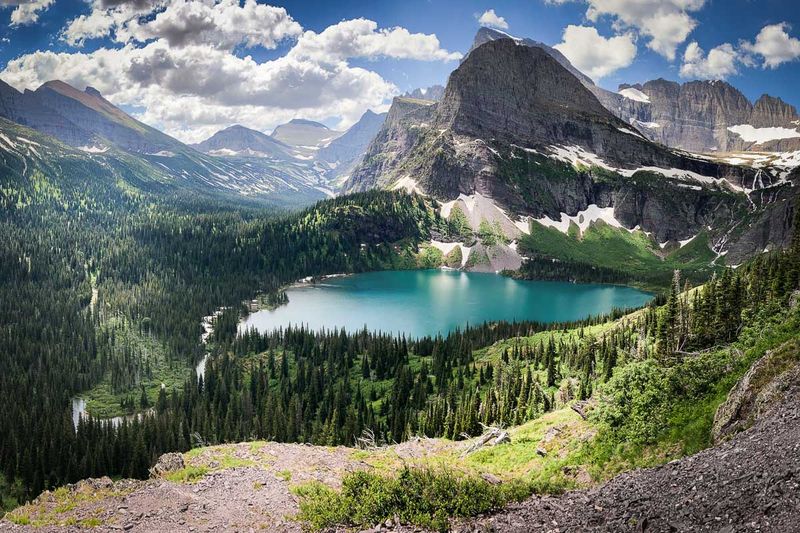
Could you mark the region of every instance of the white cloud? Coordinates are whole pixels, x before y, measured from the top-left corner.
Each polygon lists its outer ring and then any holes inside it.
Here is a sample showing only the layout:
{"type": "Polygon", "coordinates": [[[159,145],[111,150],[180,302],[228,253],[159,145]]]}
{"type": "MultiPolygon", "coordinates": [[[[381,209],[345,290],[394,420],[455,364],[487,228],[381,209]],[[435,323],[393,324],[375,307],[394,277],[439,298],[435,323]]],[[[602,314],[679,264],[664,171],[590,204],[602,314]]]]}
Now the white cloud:
{"type": "Polygon", "coordinates": [[[500,29],[507,29],[510,27],[504,17],[499,16],[495,13],[494,9],[489,9],[482,14],[478,19],[479,23],[484,26],[500,29]]]}
{"type": "Polygon", "coordinates": [[[91,84],[113,103],[143,110],[136,117],[188,142],[198,141],[219,129],[237,122],[265,132],[294,117],[337,121],[341,128],[354,123],[366,109],[385,110],[398,89],[374,71],[350,65],[348,59],[386,57],[433,61],[457,59],[461,55],[442,49],[435,35],[415,34],[403,28],[379,29],[375,22],[363,19],[343,21],[317,33],[303,30],[284,10],[248,1],[241,5],[235,0],[204,3],[205,8],[218,9],[212,26],[195,25],[196,33],[183,36],[178,17],[158,19],[174,6],[186,10],[187,0],[172,0],[168,5],[146,0],[125,3],[118,0],[94,0],[90,14],[72,20],[61,33],[64,41],[78,45],[94,36],[109,36],[122,45],[88,52],[35,51],[12,60],[0,74],[3,80],[20,89],[34,89],[50,79],[61,79],[81,89],[91,84]],[[252,57],[234,53],[232,47],[269,47],[296,34],[296,43],[285,55],[268,61],[257,61],[252,57]],[[258,27],[237,18],[243,13],[252,18],[261,17],[258,27]],[[212,44],[210,35],[220,38],[212,44]]]}
{"type": "Polygon", "coordinates": [[[132,41],[147,42],[162,38],[175,47],[193,44],[206,44],[225,49],[231,49],[237,46],[274,48],[281,40],[298,37],[302,31],[302,26],[290,17],[284,8],[260,4],[253,0],[247,0],[242,4],[237,0],[206,1],[202,0],[144,0],[129,2],[94,0],[90,14],[77,17],[68,23],[62,34],[63,40],[74,45],[82,45],[83,40],[110,35],[113,30],[116,42],[127,43],[132,41]],[[153,13],[142,21],[139,17],[153,13]]]}
{"type": "Polygon", "coordinates": [[[304,32],[293,49],[288,54],[293,57],[316,60],[322,62],[338,61],[348,58],[369,58],[384,57],[421,60],[425,61],[456,60],[463,56],[457,52],[450,52],[442,48],[437,37],[432,34],[413,34],[404,28],[378,29],[376,22],[360,18],[340,22],[327,28],[319,33],[308,31],[304,32]]]}
{"type": "Polygon", "coordinates": [[[165,9],[157,14],[154,19],[143,22],[131,21],[127,28],[132,38],[142,42],[160,38],[166,39],[171,46],[184,46],[192,44],[207,44],[221,48],[230,49],[241,44],[247,47],[261,46],[267,48],[273,48],[282,40],[298,36],[303,28],[290,17],[284,8],[260,4],[253,0],[245,0],[244,4],[240,4],[239,0],[220,0],[215,3],[195,0],[173,0],[165,9]]]}
{"type": "Polygon", "coordinates": [[[737,63],[739,59],[739,54],[730,43],[725,43],[710,50],[707,56],[697,42],[691,42],[686,48],[680,70],[681,77],[703,79],[724,79],[737,73],[737,63]]]}
{"type": "MultiPolygon", "coordinates": [[[[703,7],[706,0],[583,0],[589,5],[586,15],[589,21],[595,22],[603,16],[613,17],[616,30],[634,29],[640,34],[648,38],[647,47],[670,60],[674,60],[677,47],[686,40],[697,25],[697,21],[689,15],[703,7]]],[[[548,0],[552,4],[563,4],[568,0],[548,0]]]]}
{"type": "Polygon", "coordinates": [[[791,27],[787,22],[764,26],[757,36],[754,43],[746,42],[742,43],[742,48],[746,51],[761,56],[763,59],[762,67],[766,68],[775,68],[784,63],[800,58],[800,39],[789,36],[788,31],[791,27]]]}
{"type": "Polygon", "coordinates": [[[28,25],[37,22],[39,17],[40,12],[45,11],[53,4],[55,0],[12,0],[0,3],[0,8],[12,5],[17,7],[12,11],[10,18],[10,25],[15,26],[28,25]]]}
{"type": "Polygon", "coordinates": [[[597,80],[631,64],[636,56],[637,49],[632,36],[628,34],[607,38],[600,35],[595,27],[569,25],[564,31],[561,43],[553,46],[567,57],[574,66],[593,79],[597,80]]]}

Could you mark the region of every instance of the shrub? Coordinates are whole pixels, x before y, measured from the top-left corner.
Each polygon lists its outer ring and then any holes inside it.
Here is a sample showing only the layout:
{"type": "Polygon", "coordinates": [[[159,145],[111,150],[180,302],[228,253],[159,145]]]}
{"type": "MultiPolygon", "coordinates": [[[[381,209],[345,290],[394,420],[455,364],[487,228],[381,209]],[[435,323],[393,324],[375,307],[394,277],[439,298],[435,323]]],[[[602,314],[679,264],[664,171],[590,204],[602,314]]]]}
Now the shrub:
{"type": "Polygon", "coordinates": [[[623,438],[631,442],[640,444],[654,442],[666,424],[669,387],[664,368],[660,367],[656,362],[651,359],[632,363],[621,368],[615,369],[612,379],[605,385],[601,402],[595,416],[623,438]]]}
{"type": "Polygon", "coordinates": [[[499,508],[511,501],[518,501],[530,495],[530,487],[520,482],[493,485],[479,477],[455,473],[451,471],[404,467],[396,477],[380,475],[360,470],[344,477],[342,489],[339,493],[318,483],[304,485],[295,488],[295,493],[301,498],[299,518],[316,530],[335,526],[368,527],[396,517],[403,523],[442,531],[447,529],[449,518],[472,516],[499,508]]]}

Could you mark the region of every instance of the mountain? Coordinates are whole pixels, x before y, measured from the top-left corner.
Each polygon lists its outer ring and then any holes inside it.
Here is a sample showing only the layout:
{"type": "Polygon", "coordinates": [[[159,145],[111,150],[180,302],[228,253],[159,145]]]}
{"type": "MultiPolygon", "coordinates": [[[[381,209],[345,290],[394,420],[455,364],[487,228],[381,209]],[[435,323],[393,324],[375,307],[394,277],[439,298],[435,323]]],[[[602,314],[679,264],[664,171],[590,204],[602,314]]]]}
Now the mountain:
{"type": "Polygon", "coordinates": [[[444,87],[440,85],[435,85],[425,88],[417,88],[402,95],[404,98],[421,99],[437,101],[441,99],[444,93],[444,87]]]}
{"type": "Polygon", "coordinates": [[[354,167],[360,163],[367,148],[385,121],[387,113],[377,114],[368,109],[361,118],[343,134],[321,148],[316,155],[316,160],[324,166],[328,181],[339,185],[349,177],[354,167]]]}
{"type": "Polygon", "coordinates": [[[462,60],[462,64],[468,58],[470,53],[485,43],[497,40],[510,39],[519,45],[538,48],[544,51],[559,63],[563,67],[567,70],[586,87],[595,87],[593,80],[574,67],[568,59],[558,50],[544,43],[527,38],[518,38],[496,29],[485,27],[481,27],[476,34],[470,49],[462,60]]]}
{"type": "Polygon", "coordinates": [[[11,104],[0,108],[0,113],[6,118],[54,136],[73,146],[104,146],[113,145],[121,149],[132,152],[148,153],[172,150],[182,146],[180,142],[134,119],[103,98],[98,91],[90,87],[81,91],[63,82],[57,80],[47,82],[34,91],[27,90],[22,93],[4,83],[0,87],[4,100],[11,104]]]}
{"type": "Polygon", "coordinates": [[[574,67],[560,51],[541,42],[513,37],[501,31],[482,27],[477,33],[470,51],[489,41],[500,39],[513,39],[517,44],[542,49],[578,79],[610,112],[633,126],[649,139],[671,147],[699,153],[751,150],[784,152],[800,150],[800,121],[795,108],[775,97],[764,95],[753,105],[738,89],[723,81],[692,81],[682,84],[662,79],[650,81],[642,85],[621,84],[617,93],[598,86],[587,76],[574,67]]]}
{"type": "Polygon", "coordinates": [[[484,219],[500,227],[508,239],[519,239],[534,226],[562,227],[566,234],[571,216],[580,228],[585,220],[599,220],[629,230],[641,229],[660,246],[689,240],[706,231],[716,257],[724,256],[735,264],[768,246],[783,245],[788,241],[794,186],[785,170],[740,167],[668,149],[645,138],[640,132],[607,110],[579,78],[541,46],[519,46],[515,39],[495,38],[475,47],[449,78],[442,101],[435,103],[396,99],[382,129],[344,187],[345,191],[400,187],[428,194],[445,204],[444,215],[456,205],[466,214],[473,228],[484,219]]]}
{"type": "MultiPolygon", "coordinates": [[[[170,189],[189,189],[211,195],[260,198],[287,205],[307,204],[326,196],[309,178],[305,168],[295,168],[270,159],[241,161],[204,154],[161,132],[135,119],[109,102],[91,87],[81,91],[61,81],[50,81],[33,91],[20,92],[0,81],[0,117],[11,121],[0,123],[0,133],[11,139],[19,135],[18,125],[52,137],[43,142],[53,148],[49,152],[55,159],[68,152],[68,157],[98,162],[105,167],[122,173],[123,181],[131,180],[148,188],[155,182],[170,189]]],[[[24,165],[31,168],[38,164],[35,159],[41,155],[36,148],[22,153],[5,145],[5,149],[25,158],[24,165]]]]}
{"type": "Polygon", "coordinates": [[[234,125],[217,132],[211,137],[200,143],[191,146],[196,150],[214,155],[239,155],[261,157],[271,157],[279,159],[286,159],[291,157],[291,147],[270,136],[258,131],[238,125],[234,125]]]}
{"type": "Polygon", "coordinates": [[[607,92],[598,96],[603,103],[619,117],[635,126],[650,139],[666,145],[696,152],[726,152],[746,150],[773,151],[785,151],[800,150],[800,119],[794,107],[777,98],[764,94],[753,104],[736,88],[724,81],[692,81],[681,84],[659,78],[642,84],[620,86],[619,95],[623,96],[623,101],[607,92]]]}
{"type": "Polygon", "coordinates": [[[297,148],[299,152],[309,154],[326,145],[334,139],[341,135],[341,132],[335,131],[318,122],[302,119],[293,119],[287,123],[277,126],[272,133],[272,137],[279,141],[297,148]]]}

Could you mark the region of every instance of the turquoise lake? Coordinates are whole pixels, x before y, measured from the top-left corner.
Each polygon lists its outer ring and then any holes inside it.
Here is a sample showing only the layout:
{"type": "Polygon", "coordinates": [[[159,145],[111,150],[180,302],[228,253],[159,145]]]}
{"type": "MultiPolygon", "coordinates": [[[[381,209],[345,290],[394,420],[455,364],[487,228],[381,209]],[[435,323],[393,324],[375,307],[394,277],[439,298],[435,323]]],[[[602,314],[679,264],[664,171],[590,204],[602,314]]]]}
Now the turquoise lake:
{"type": "Polygon", "coordinates": [[[327,279],[317,284],[292,287],[287,292],[289,303],[274,310],[263,310],[250,314],[239,327],[266,331],[281,327],[304,324],[314,329],[341,327],[354,331],[362,328],[409,335],[413,337],[443,333],[468,324],[477,325],[489,320],[557,322],[576,320],[608,312],[615,308],[638,307],[648,302],[653,295],[631,288],[622,286],[535,281],[520,281],[494,274],[471,273],[438,270],[374,272],[327,279]]]}

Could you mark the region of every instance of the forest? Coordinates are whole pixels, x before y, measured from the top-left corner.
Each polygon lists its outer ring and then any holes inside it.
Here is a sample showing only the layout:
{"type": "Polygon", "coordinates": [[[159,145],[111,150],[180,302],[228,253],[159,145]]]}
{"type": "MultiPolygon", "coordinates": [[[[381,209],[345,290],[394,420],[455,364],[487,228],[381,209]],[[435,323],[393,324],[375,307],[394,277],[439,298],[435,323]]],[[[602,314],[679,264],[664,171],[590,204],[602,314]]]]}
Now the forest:
{"type": "MultiPolygon", "coordinates": [[[[380,443],[396,442],[418,434],[459,439],[479,432],[482,424],[516,425],[571,401],[589,398],[596,386],[614,380],[618,370],[643,362],[663,369],[685,364],[689,355],[736,339],[748,317],[786,307],[800,274],[800,246],[796,241],[789,251],[766,254],[735,270],[725,269],[702,288],[688,291],[677,272],[666,295],[639,312],[592,318],[576,324],[487,324],[453,332],[444,337],[413,339],[366,331],[311,331],[301,328],[236,334],[242,303],[258,293],[271,295],[299,277],[392,268],[414,268],[416,246],[434,232],[460,232],[442,222],[422,197],[396,192],[368,192],[329,200],[293,214],[176,194],[153,194],[95,181],[88,196],[80,183],[56,190],[35,186],[26,192],[26,203],[8,200],[0,214],[0,363],[0,388],[9,400],[0,416],[0,498],[9,508],[47,489],[88,477],[104,475],[144,478],[160,453],[201,445],[257,439],[351,445],[367,430],[380,443]],[[119,408],[152,408],[146,415],[117,426],[89,417],[73,427],[71,398],[103,384],[116,393],[128,392],[119,408]],[[184,376],[175,386],[144,389],[144,381],[159,382],[158,369],[167,367],[184,376]],[[224,307],[206,347],[200,341],[200,318],[224,307]],[[204,378],[197,379],[192,366],[207,350],[212,350],[204,378]]],[[[617,281],[615,272],[599,272],[602,281],[617,281]]],[[[647,427],[636,434],[647,439],[647,427]]]]}

